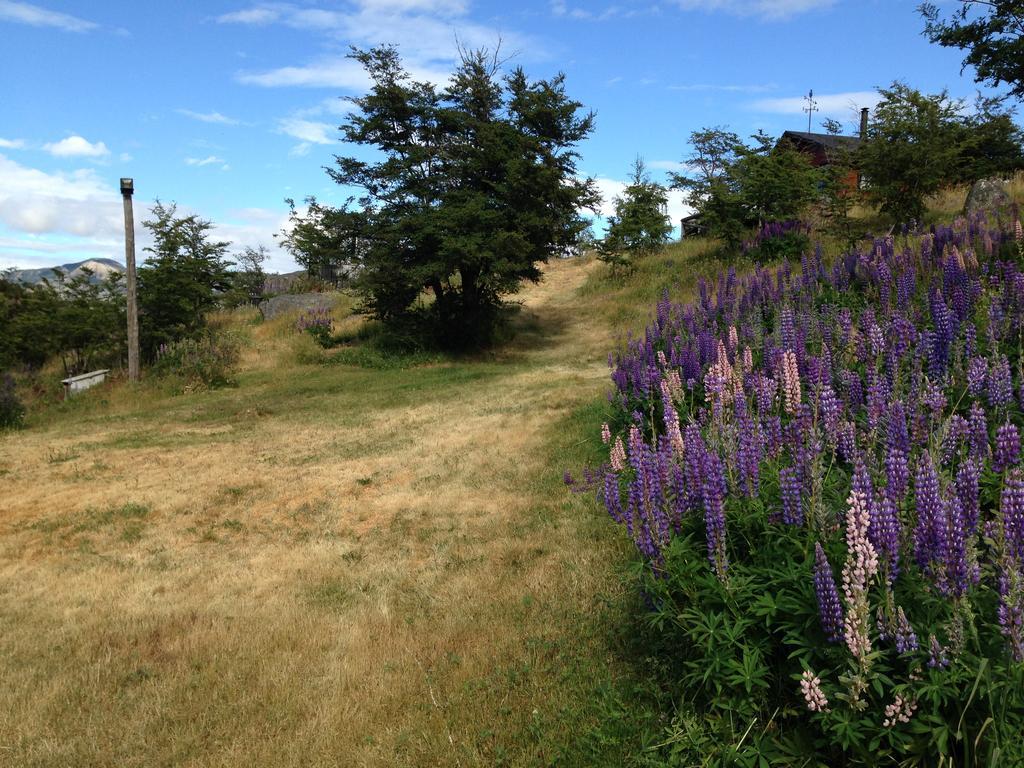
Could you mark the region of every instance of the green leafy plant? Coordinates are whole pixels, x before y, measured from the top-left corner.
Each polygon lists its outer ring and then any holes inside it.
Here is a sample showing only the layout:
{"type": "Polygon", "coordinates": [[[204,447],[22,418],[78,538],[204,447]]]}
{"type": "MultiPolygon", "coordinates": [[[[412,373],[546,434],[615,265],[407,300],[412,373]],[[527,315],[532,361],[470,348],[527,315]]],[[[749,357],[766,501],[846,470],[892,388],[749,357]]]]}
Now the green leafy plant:
{"type": "Polygon", "coordinates": [[[239,362],[241,343],[237,337],[227,332],[206,334],[197,339],[191,338],[182,339],[162,346],[157,350],[157,358],[153,365],[153,372],[158,376],[175,378],[180,381],[186,391],[208,388],[215,388],[231,384],[239,362]]]}

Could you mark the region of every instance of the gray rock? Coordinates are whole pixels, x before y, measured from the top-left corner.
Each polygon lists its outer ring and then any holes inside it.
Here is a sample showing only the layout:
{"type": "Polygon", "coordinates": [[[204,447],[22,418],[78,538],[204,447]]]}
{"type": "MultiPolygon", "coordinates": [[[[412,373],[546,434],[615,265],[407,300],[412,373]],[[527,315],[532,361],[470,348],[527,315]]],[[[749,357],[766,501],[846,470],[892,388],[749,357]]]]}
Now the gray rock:
{"type": "Polygon", "coordinates": [[[977,180],[972,186],[967,196],[964,210],[965,214],[972,214],[978,211],[998,209],[1009,205],[1011,201],[1010,195],[1007,191],[1005,182],[999,179],[993,178],[977,180]]]}
{"type": "Polygon", "coordinates": [[[286,294],[273,297],[259,303],[259,310],[266,321],[287,313],[296,313],[319,307],[333,307],[335,300],[333,294],[315,293],[307,293],[303,294],[286,294]]]}

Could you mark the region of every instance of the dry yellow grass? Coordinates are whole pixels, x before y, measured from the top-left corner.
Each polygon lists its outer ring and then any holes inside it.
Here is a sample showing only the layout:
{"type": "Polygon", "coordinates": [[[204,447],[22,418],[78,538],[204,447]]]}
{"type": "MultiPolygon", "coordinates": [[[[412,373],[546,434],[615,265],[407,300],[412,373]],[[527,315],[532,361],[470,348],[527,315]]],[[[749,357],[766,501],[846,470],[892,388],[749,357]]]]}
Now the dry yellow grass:
{"type": "Polygon", "coordinates": [[[615,592],[622,545],[591,503],[560,488],[561,471],[580,459],[575,415],[605,391],[611,324],[580,311],[577,289],[599,264],[559,261],[522,297],[528,329],[499,357],[394,372],[295,363],[286,327],[255,326],[239,388],[172,398],[147,385],[93,394],[29,430],[0,438],[0,764],[21,766],[478,765],[549,763],[595,716],[585,702],[597,685],[619,674],[603,640],[589,628],[600,600],[615,592]]]}

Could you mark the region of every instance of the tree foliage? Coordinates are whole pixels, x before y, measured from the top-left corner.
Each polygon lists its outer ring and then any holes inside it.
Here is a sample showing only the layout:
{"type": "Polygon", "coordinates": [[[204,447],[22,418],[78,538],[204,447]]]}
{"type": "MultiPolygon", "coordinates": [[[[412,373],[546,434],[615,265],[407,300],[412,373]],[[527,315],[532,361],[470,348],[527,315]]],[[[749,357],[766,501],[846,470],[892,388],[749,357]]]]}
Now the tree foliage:
{"type": "Polygon", "coordinates": [[[7,279],[0,279],[0,324],[5,330],[0,336],[0,368],[22,366],[38,368],[54,355],[60,358],[65,375],[78,375],[101,365],[119,364],[125,348],[125,302],[119,273],[112,273],[101,282],[92,281],[92,272],[84,268],[81,274],[69,278],[59,271],[53,281],[45,280],[33,286],[7,279]]]}
{"type": "Polygon", "coordinates": [[[933,42],[945,47],[958,48],[966,52],[962,68],[974,67],[976,81],[997,87],[1004,84],[1009,86],[1011,95],[1019,99],[1024,96],[1024,4],[1021,0],[964,0],[944,19],[939,7],[931,2],[922,3],[918,8],[926,22],[924,34],[933,42]]]}
{"type": "Polygon", "coordinates": [[[626,186],[621,195],[614,198],[614,214],[608,218],[608,229],[600,248],[602,259],[618,265],[624,255],[627,261],[633,256],[643,256],[656,251],[664,245],[673,229],[667,214],[668,192],[662,185],[652,181],[641,158],[637,157],[634,163],[630,184],[626,186]]]}
{"type": "Polygon", "coordinates": [[[563,75],[531,82],[520,68],[501,78],[499,58],[486,51],[461,51],[461,61],[444,89],[412,79],[393,46],[353,50],[351,56],[365,68],[372,86],[366,95],[350,99],[356,110],[341,130],[347,144],[377,150],[357,156],[339,156],[328,172],[337,184],[362,191],[339,210],[315,203],[305,217],[293,213],[293,229],[285,244],[310,264],[330,263],[351,275],[364,311],[394,327],[421,329],[450,345],[469,347],[487,342],[494,327],[502,297],[517,290],[523,281],[540,279],[539,265],[555,252],[574,244],[587,223],[579,209],[595,207],[599,199],[592,181],[578,178],[576,144],[591,132],[594,118],[566,95],[563,75]]]}
{"type": "Polygon", "coordinates": [[[732,133],[720,127],[702,129],[691,134],[690,141],[693,151],[686,161],[691,174],[672,174],[673,187],[686,190],[688,203],[696,209],[709,233],[722,239],[729,248],[738,247],[747,231],[768,221],[794,219],[817,197],[820,174],[803,154],[763,133],[754,134],[749,145],[732,133]]]}
{"type": "Polygon", "coordinates": [[[968,113],[962,100],[952,99],[946,91],[928,95],[897,81],[888,88],[879,88],[882,99],[876,108],[868,130],[868,140],[858,149],[858,162],[867,182],[867,195],[894,221],[900,223],[921,219],[925,210],[925,199],[944,185],[972,181],[992,175],[1010,173],[1024,166],[1021,149],[1021,133],[1007,113],[999,111],[991,100],[982,100],[973,114],[968,113]]]}
{"type": "Polygon", "coordinates": [[[258,304],[264,295],[266,276],[263,266],[268,257],[267,250],[263,245],[257,247],[247,246],[240,252],[235,255],[235,268],[231,273],[232,286],[228,299],[230,306],[238,306],[248,304],[258,304]]]}
{"type": "Polygon", "coordinates": [[[140,345],[144,355],[152,361],[161,345],[182,339],[199,337],[206,324],[206,313],[218,306],[222,295],[232,287],[231,262],[226,259],[228,243],[211,239],[212,223],[195,215],[178,216],[176,205],[165,206],[157,200],[151,211],[152,218],[142,223],[153,233],[154,245],[146,249],[151,255],[138,270],[138,290],[140,314],[140,345]]]}

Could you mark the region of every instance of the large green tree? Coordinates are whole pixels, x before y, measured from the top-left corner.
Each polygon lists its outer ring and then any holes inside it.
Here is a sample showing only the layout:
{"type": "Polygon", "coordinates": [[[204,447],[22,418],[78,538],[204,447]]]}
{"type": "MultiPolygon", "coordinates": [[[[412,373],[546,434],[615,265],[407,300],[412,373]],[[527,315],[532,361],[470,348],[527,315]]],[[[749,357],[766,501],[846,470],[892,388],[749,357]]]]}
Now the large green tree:
{"type": "Polygon", "coordinates": [[[966,51],[963,67],[974,67],[976,81],[997,87],[1004,84],[1009,86],[1011,94],[1019,99],[1024,97],[1024,0],[962,0],[945,18],[937,4],[929,2],[922,3],[918,8],[925,20],[925,34],[933,43],[966,51]]]}
{"type": "Polygon", "coordinates": [[[351,276],[365,311],[392,326],[428,331],[435,339],[453,346],[473,347],[490,339],[502,297],[516,291],[523,282],[540,280],[539,265],[554,253],[574,244],[588,223],[579,212],[600,202],[593,181],[578,177],[576,145],[592,131],[594,117],[566,95],[564,76],[532,81],[518,68],[502,78],[498,57],[485,51],[462,51],[461,60],[444,90],[411,78],[394,47],[383,46],[350,54],[365,67],[372,86],[366,95],[351,99],[355,112],[341,128],[345,142],[361,149],[358,155],[338,157],[329,174],[341,186],[360,191],[342,209],[313,208],[313,217],[292,218],[300,237],[290,239],[312,264],[327,250],[351,276]]]}
{"type": "Polygon", "coordinates": [[[151,211],[151,218],[142,223],[152,234],[154,244],[145,249],[151,254],[138,271],[138,287],[141,349],[147,358],[153,359],[161,345],[183,338],[199,336],[206,326],[206,314],[220,304],[221,297],[232,288],[231,262],[226,257],[229,243],[212,239],[213,223],[195,215],[179,216],[175,204],[167,206],[157,201],[151,211]]]}
{"type": "Polygon", "coordinates": [[[656,251],[664,245],[673,228],[667,214],[668,197],[666,188],[651,179],[641,158],[637,157],[633,165],[631,180],[620,195],[614,199],[614,214],[609,217],[606,235],[600,246],[601,258],[614,264],[622,263],[623,256],[627,260],[634,256],[642,256],[656,251]]]}

